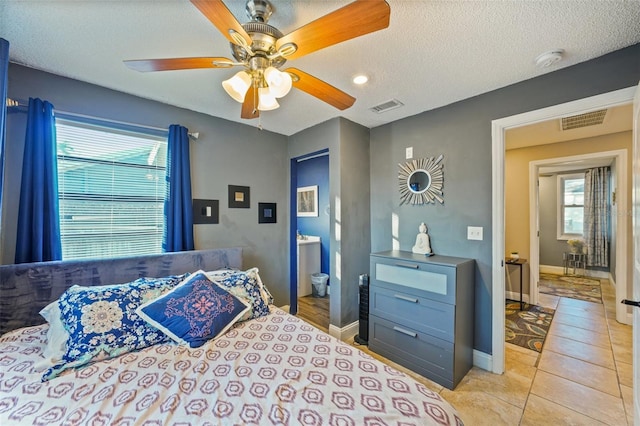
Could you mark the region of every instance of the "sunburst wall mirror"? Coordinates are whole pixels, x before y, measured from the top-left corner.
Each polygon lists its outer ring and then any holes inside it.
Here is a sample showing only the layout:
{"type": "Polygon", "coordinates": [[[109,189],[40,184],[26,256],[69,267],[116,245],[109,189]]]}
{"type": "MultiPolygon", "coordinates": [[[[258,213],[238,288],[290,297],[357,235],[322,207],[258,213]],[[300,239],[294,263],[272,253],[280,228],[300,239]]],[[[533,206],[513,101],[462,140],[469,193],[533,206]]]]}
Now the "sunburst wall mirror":
{"type": "Polygon", "coordinates": [[[442,205],[444,202],[442,189],[444,180],[443,165],[443,155],[436,157],[415,159],[399,165],[399,188],[401,204],[410,204],[417,205],[433,203],[437,201],[442,205]]]}

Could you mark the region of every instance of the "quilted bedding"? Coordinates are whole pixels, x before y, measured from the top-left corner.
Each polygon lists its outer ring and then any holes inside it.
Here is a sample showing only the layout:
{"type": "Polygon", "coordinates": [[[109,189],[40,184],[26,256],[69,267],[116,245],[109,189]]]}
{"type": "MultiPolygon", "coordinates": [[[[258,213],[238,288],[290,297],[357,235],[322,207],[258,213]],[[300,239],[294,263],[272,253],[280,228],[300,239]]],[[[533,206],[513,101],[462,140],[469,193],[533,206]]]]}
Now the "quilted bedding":
{"type": "Polygon", "coordinates": [[[462,421],[455,410],[437,394],[409,377],[275,307],[269,315],[237,324],[223,336],[196,349],[174,344],[160,344],[68,372],[48,382],[41,382],[42,373],[32,368],[41,360],[46,341],[47,325],[19,329],[0,336],[0,425],[190,425],[410,425],[460,425],[462,421]]]}

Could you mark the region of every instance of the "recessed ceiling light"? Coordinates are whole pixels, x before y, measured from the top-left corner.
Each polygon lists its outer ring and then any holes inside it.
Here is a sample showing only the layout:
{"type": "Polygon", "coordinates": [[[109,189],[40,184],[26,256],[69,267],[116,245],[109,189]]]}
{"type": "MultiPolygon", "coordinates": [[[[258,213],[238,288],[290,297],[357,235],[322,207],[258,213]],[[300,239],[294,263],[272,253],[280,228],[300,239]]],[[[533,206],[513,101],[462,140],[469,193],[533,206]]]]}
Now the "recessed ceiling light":
{"type": "Polygon", "coordinates": [[[361,74],[357,74],[359,75],[354,76],[352,82],[353,80],[353,83],[358,85],[362,85],[368,82],[369,79],[367,75],[361,74]]]}

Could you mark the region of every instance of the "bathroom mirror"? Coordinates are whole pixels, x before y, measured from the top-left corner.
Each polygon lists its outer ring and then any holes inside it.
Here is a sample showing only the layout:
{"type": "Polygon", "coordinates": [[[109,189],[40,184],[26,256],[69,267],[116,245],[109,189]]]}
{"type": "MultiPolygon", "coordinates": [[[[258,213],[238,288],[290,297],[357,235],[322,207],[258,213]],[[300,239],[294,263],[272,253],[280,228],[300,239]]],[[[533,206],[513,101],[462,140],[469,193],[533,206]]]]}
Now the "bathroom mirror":
{"type": "Polygon", "coordinates": [[[438,157],[424,158],[412,160],[403,164],[399,164],[399,189],[401,200],[401,204],[411,204],[418,205],[438,202],[442,204],[444,203],[442,188],[444,180],[443,167],[443,154],[438,157]]]}

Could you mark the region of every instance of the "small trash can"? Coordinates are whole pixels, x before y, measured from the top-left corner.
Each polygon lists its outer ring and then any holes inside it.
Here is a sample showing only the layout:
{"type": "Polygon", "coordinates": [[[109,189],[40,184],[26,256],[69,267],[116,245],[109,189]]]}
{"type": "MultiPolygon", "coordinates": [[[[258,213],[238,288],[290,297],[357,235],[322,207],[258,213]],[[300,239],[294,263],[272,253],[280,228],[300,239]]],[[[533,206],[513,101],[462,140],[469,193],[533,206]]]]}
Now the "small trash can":
{"type": "Polygon", "coordinates": [[[327,288],[327,282],[330,275],[323,273],[311,273],[312,289],[312,297],[325,297],[327,288]]]}

